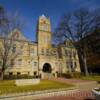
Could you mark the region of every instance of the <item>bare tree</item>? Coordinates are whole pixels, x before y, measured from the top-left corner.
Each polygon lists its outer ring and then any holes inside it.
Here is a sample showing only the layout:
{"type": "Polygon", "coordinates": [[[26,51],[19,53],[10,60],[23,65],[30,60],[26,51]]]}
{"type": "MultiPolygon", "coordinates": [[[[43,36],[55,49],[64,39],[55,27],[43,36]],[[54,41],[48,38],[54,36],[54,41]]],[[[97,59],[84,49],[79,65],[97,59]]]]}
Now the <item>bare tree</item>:
{"type": "Polygon", "coordinates": [[[56,39],[61,42],[67,39],[68,40],[73,44],[76,49],[77,49],[80,62],[80,64],[83,68],[84,66],[85,75],[86,75],[90,74],[88,72],[86,56],[86,49],[87,39],[85,37],[87,36],[93,31],[100,26],[100,16],[96,15],[92,12],[87,9],[82,8],[72,13],[65,14],[61,19],[60,22],[55,30],[54,34],[53,34],[56,39]]]}
{"type": "Polygon", "coordinates": [[[8,16],[7,12],[5,11],[3,7],[0,7],[0,69],[1,73],[0,71],[1,81],[4,77],[5,69],[9,67],[13,66],[14,62],[14,60],[18,55],[20,51],[19,49],[15,47],[15,46],[17,39],[13,34],[14,33],[14,29],[19,29],[23,28],[21,27],[22,25],[20,19],[19,19],[17,14],[16,14],[12,16],[8,16]]]}

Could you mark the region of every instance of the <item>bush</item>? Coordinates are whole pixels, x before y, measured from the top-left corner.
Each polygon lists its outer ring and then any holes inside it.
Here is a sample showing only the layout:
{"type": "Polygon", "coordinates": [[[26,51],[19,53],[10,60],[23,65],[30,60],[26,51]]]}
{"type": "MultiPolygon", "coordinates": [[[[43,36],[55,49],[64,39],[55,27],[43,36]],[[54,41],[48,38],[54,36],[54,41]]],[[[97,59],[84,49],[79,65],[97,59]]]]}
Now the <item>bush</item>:
{"type": "Polygon", "coordinates": [[[72,78],[80,78],[81,77],[81,73],[79,72],[73,72],[72,74],[72,78]]]}
{"type": "Polygon", "coordinates": [[[10,79],[8,80],[15,79],[28,79],[37,78],[39,76],[30,76],[26,74],[22,74],[24,75],[4,75],[4,79],[10,79]]]}
{"type": "Polygon", "coordinates": [[[72,78],[72,77],[71,73],[64,73],[60,75],[63,77],[66,78],[72,78]]]}
{"type": "Polygon", "coordinates": [[[17,79],[17,75],[4,75],[4,79],[8,79],[9,80],[13,79],[17,79]]]}
{"type": "Polygon", "coordinates": [[[81,73],[79,72],[70,72],[72,73],[68,72],[67,73],[63,73],[61,76],[65,78],[80,78],[81,77],[81,73]]]}

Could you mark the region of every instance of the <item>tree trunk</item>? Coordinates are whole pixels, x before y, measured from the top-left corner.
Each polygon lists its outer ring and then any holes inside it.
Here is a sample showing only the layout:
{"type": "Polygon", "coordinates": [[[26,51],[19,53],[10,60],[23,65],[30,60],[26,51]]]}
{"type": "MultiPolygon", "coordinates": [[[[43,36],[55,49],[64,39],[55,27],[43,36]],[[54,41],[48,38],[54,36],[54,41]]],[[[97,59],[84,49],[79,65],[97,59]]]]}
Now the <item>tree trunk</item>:
{"type": "Polygon", "coordinates": [[[85,51],[82,57],[82,58],[84,65],[85,75],[88,76],[89,74],[87,65],[86,56],[85,51]]]}
{"type": "Polygon", "coordinates": [[[78,54],[80,65],[81,69],[85,74],[87,77],[89,75],[88,70],[86,59],[86,55],[84,50],[84,52],[80,50],[78,50],[78,54]]]}
{"type": "Polygon", "coordinates": [[[82,52],[78,49],[77,48],[78,54],[78,55],[80,66],[81,72],[85,72],[84,66],[82,58],[82,52]]]}
{"type": "Polygon", "coordinates": [[[4,73],[5,72],[1,71],[0,76],[0,80],[3,80],[4,78],[4,73]]]}

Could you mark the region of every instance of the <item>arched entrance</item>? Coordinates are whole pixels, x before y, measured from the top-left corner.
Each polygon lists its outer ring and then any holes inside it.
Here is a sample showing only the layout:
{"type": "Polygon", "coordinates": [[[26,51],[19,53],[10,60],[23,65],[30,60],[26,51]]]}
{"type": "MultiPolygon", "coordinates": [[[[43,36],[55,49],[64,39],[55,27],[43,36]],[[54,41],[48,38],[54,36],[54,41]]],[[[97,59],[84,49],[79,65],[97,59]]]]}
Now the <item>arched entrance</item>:
{"type": "Polygon", "coordinates": [[[45,63],[43,66],[43,70],[42,71],[46,73],[51,73],[52,71],[51,65],[49,63],[45,63]]]}

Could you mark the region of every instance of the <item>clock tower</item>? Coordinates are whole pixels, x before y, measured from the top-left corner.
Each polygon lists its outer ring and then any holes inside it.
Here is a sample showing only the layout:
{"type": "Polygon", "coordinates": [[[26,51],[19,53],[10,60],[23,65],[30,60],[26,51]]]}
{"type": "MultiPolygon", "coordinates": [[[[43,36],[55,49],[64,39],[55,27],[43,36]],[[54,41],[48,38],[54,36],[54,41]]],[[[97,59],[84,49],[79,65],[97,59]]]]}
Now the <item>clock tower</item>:
{"type": "Polygon", "coordinates": [[[47,56],[49,52],[51,47],[51,32],[50,19],[46,17],[43,15],[41,16],[40,16],[38,21],[37,28],[37,32],[36,39],[38,40],[36,40],[38,43],[38,54],[41,55],[46,55],[47,53],[47,56]]]}

